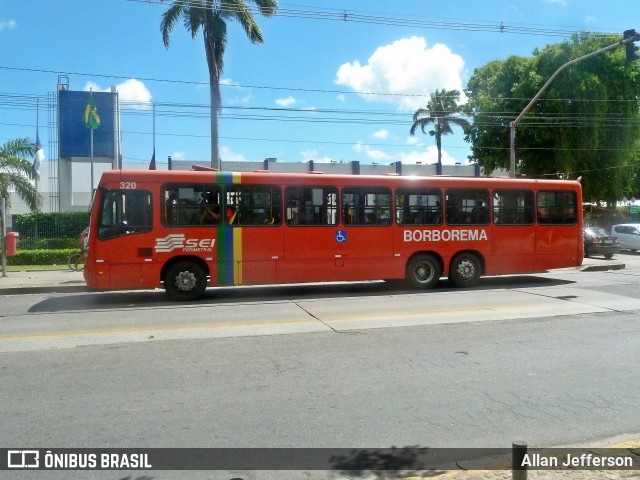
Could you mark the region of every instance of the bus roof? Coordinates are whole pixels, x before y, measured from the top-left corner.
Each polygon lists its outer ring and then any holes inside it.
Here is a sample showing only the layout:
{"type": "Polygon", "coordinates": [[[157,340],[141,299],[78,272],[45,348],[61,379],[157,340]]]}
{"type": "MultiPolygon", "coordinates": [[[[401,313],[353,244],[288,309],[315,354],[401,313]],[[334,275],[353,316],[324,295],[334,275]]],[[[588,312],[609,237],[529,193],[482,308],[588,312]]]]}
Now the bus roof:
{"type": "Polygon", "coordinates": [[[248,172],[201,170],[108,170],[103,173],[100,182],[101,186],[126,181],[132,181],[148,183],[194,182],[199,183],[248,183],[271,184],[340,185],[412,186],[417,185],[439,187],[453,187],[457,186],[470,188],[474,187],[513,188],[519,186],[526,188],[579,188],[580,182],[573,180],[490,177],[417,176],[389,175],[326,174],[316,171],[301,173],[287,173],[264,170],[248,172]]]}

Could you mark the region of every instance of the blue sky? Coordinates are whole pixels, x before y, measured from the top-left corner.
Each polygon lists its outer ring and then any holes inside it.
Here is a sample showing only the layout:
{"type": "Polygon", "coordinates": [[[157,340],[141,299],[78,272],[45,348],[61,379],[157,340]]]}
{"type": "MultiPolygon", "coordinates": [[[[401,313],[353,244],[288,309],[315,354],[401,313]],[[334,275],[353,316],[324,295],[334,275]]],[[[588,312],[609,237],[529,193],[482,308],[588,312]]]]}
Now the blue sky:
{"type": "MultiPolygon", "coordinates": [[[[436,88],[463,89],[474,70],[493,60],[515,55],[529,56],[534,49],[565,40],[571,33],[583,30],[621,34],[623,30],[639,27],[637,2],[629,0],[452,0],[446,3],[421,0],[380,1],[292,0],[280,3],[280,14],[270,18],[255,16],[264,34],[264,45],[252,45],[238,25],[231,24],[223,74],[220,144],[222,160],[261,160],[271,156],[287,162],[359,161],[363,163],[419,162],[435,163],[436,155],[433,138],[421,134],[410,139],[411,116],[436,88]]],[[[152,102],[155,106],[155,143],[157,162],[166,163],[167,155],[207,165],[210,159],[208,74],[201,34],[194,40],[180,24],[175,27],[169,49],[164,48],[159,28],[161,15],[167,8],[168,0],[133,1],[129,0],[84,1],[0,0],[0,141],[27,136],[36,138],[36,99],[40,99],[39,117],[40,137],[49,158],[49,144],[47,96],[55,91],[59,75],[67,75],[70,90],[104,90],[116,85],[122,104],[122,152],[124,161],[148,164],[154,146],[152,102]]],[[[460,130],[443,139],[444,163],[466,162],[469,151],[460,130]]]]}

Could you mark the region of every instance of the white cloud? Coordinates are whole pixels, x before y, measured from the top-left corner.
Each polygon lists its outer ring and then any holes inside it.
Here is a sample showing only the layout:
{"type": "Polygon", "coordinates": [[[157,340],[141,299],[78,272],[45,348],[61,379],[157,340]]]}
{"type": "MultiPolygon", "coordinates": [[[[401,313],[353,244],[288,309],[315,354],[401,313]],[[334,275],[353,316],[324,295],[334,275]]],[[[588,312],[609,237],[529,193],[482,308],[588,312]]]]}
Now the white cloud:
{"type": "Polygon", "coordinates": [[[340,94],[335,98],[341,103],[346,103],[346,96],[344,94],[340,94]]]}
{"type": "MultiPolygon", "coordinates": [[[[437,163],[437,148],[435,145],[431,145],[425,150],[413,150],[408,153],[402,153],[398,155],[398,159],[404,163],[409,164],[415,164],[420,161],[423,164],[433,164],[437,163]]],[[[442,165],[454,165],[458,162],[463,163],[465,161],[461,161],[449,155],[448,151],[444,150],[442,152],[442,165]]]]}
{"type": "Polygon", "coordinates": [[[377,131],[372,134],[372,137],[379,139],[386,139],[388,138],[390,133],[389,130],[385,129],[382,129],[377,131]]]}
{"type": "Polygon", "coordinates": [[[231,106],[238,105],[246,105],[252,100],[252,93],[245,87],[240,86],[236,84],[229,78],[225,78],[220,81],[221,86],[225,87],[224,96],[224,103],[231,106]]]}
{"type": "Polygon", "coordinates": [[[430,94],[437,89],[455,89],[462,92],[463,88],[461,76],[464,68],[464,62],[461,56],[454,54],[445,44],[436,44],[429,49],[424,38],[415,36],[399,40],[389,45],[379,47],[368,60],[366,65],[362,65],[358,60],[341,65],[338,70],[334,82],[339,85],[345,85],[358,92],[368,101],[381,101],[397,105],[400,110],[413,111],[427,103],[430,94]],[[378,95],[374,93],[391,94],[393,95],[378,95]],[[362,94],[368,92],[373,94],[362,94]]]}
{"type": "Polygon", "coordinates": [[[300,153],[304,162],[312,160],[316,163],[329,163],[334,161],[332,158],[325,156],[320,155],[317,150],[313,149],[308,149],[301,152],[300,153]]]}
{"type": "MultiPolygon", "coordinates": [[[[125,105],[129,108],[143,110],[147,110],[151,108],[151,103],[152,97],[150,92],[142,82],[136,79],[129,79],[122,83],[117,85],[116,85],[119,101],[121,105],[125,105]]],[[[92,90],[98,92],[111,92],[111,87],[103,88],[93,82],[87,82],[84,88],[84,91],[92,90]]]]}
{"type": "Polygon", "coordinates": [[[553,4],[557,4],[561,6],[566,6],[567,4],[567,0],[547,0],[547,2],[553,4]]]}
{"type": "Polygon", "coordinates": [[[357,153],[363,153],[369,158],[376,161],[382,161],[393,160],[393,156],[390,155],[381,150],[372,148],[371,146],[360,141],[354,145],[353,148],[357,153]]]}
{"type": "Polygon", "coordinates": [[[291,96],[284,98],[276,99],[275,102],[278,106],[285,107],[289,107],[296,104],[297,100],[291,96]]]}
{"type": "Polygon", "coordinates": [[[16,28],[17,28],[17,24],[15,20],[11,19],[11,20],[4,21],[0,21],[0,31],[7,30],[12,30],[16,28]]]}
{"type": "Polygon", "coordinates": [[[186,155],[185,152],[179,151],[175,151],[170,155],[173,161],[174,160],[184,160],[186,159],[186,155]]]}
{"type": "Polygon", "coordinates": [[[223,162],[228,161],[234,161],[232,162],[241,161],[248,161],[248,159],[242,154],[232,152],[230,148],[226,146],[222,146],[220,149],[220,157],[223,162]]]}

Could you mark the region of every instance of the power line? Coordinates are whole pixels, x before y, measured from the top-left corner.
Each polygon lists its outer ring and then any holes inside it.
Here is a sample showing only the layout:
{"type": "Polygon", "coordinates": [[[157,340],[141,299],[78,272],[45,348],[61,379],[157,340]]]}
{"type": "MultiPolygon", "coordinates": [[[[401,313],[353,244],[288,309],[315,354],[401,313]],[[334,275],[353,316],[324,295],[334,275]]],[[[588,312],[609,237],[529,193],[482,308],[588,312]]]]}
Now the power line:
{"type": "MultiPolygon", "coordinates": [[[[569,37],[580,31],[572,28],[556,28],[540,25],[514,24],[502,22],[478,22],[431,19],[413,14],[410,16],[388,13],[365,12],[346,9],[317,8],[311,9],[300,7],[280,5],[278,9],[273,16],[278,17],[367,24],[375,25],[444,30],[479,32],[488,32],[504,34],[516,34],[569,37]]],[[[223,5],[215,0],[194,2],[189,0],[172,2],[186,8],[205,8],[227,13],[241,13],[240,9],[228,4],[223,5]]],[[[161,5],[166,5],[163,0],[126,0],[131,2],[161,5]]],[[[258,7],[250,4],[245,6],[253,16],[262,14],[258,7]]],[[[589,32],[595,35],[608,37],[616,34],[611,32],[589,32]]]]}

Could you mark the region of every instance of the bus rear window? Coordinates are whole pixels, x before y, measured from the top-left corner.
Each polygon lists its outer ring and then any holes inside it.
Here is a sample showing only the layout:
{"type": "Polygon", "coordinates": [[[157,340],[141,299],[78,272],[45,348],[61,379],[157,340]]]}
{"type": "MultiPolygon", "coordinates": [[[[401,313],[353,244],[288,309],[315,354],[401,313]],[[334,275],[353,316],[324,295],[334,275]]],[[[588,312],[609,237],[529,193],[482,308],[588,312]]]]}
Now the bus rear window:
{"type": "Polygon", "coordinates": [[[152,213],[151,192],[144,190],[109,190],[104,192],[98,220],[98,239],[105,240],[120,236],[152,231],[152,213]]]}

